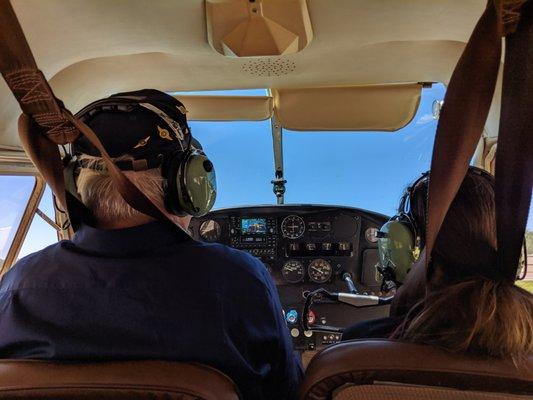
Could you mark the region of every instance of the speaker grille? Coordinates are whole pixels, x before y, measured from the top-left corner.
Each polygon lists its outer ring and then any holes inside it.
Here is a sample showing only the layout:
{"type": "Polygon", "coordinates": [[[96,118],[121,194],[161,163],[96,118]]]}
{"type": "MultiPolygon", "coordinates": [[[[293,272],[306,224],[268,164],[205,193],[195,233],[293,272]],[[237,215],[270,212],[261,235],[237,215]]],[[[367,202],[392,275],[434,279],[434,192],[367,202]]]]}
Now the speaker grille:
{"type": "Polygon", "coordinates": [[[268,58],[266,59],[254,60],[244,63],[241,68],[245,72],[253,76],[281,76],[286,75],[294,71],[296,67],[294,62],[287,60],[280,59],[274,58],[268,58]]]}

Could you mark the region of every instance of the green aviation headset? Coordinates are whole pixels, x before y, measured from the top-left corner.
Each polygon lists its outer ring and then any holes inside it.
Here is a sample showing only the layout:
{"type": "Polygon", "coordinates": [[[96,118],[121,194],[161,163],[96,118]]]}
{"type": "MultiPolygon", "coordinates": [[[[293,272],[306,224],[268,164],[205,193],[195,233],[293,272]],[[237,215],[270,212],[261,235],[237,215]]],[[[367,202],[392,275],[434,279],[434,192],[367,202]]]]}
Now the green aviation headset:
{"type": "Polygon", "coordinates": [[[411,200],[412,194],[421,183],[427,180],[430,172],[426,172],[411,185],[405,189],[400,201],[397,214],[384,224],[377,233],[379,257],[381,266],[384,272],[388,274],[394,281],[401,284],[415,261],[417,260],[420,254],[421,244],[422,239],[420,230],[412,214],[411,207],[411,200]]]}
{"type": "Polygon", "coordinates": [[[214,167],[212,163],[200,148],[189,147],[187,151],[183,154],[170,156],[167,161],[162,164],[162,174],[166,179],[166,183],[164,193],[165,205],[169,212],[179,216],[190,215],[197,217],[207,214],[212,208],[216,199],[216,177],[214,167]]]}
{"type": "MultiPolygon", "coordinates": [[[[144,91],[116,95],[91,103],[75,115],[85,123],[101,112],[121,113],[136,113],[149,111],[154,114],[159,122],[159,136],[156,131],[153,136],[142,139],[134,148],[144,146],[142,157],[134,156],[134,160],[123,160],[114,162],[122,170],[143,170],[160,167],[164,181],[164,198],[165,206],[170,213],[180,216],[188,215],[201,216],[209,212],[213,206],[216,198],[216,176],[213,164],[203,151],[198,141],[193,138],[186,120],[185,107],[178,101],[174,99],[176,105],[167,104],[168,102],[154,100],[153,95],[142,96],[144,91]],[[149,142],[150,146],[145,146],[149,142]]],[[[69,161],[65,169],[65,179],[68,187],[75,185],[76,173],[80,166],[85,167],[74,155],[69,161]]]]}
{"type": "MultiPolygon", "coordinates": [[[[414,262],[418,260],[422,248],[424,244],[423,232],[417,224],[412,212],[411,206],[413,194],[420,185],[427,182],[429,178],[429,171],[426,172],[404,191],[399,204],[398,213],[385,223],[377,233],[379,257],[383,272],[389,276],[397,283],[403,283],[414,262]]],[[[494,183],[494,178],[491,174],[481,168],[473,167],[469,167],[469,171],[480,175],[494,183]]],[[[525,262],[525,267],[527,270],[527,262],[525,262]]]]}

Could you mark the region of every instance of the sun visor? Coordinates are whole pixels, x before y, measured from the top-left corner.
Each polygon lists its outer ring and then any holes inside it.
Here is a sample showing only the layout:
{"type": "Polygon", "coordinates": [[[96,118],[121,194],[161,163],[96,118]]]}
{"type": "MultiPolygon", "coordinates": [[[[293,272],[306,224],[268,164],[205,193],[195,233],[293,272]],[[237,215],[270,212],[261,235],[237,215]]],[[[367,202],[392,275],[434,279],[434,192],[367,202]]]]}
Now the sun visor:
{"type": "Polygon", "coordinates": [[[173,96],[183,103],[188,111],[187,116],[188,120],[207,121],[258,121],[268,119],[272,116],[273,108],[273,101],[272,97],[266,96],[229,96],[215,95],[211,96],[195,95],[180,95],[173,96]]]}
{"type": "Polygon", "coordinates": [[[272,91],[274,99],[274,113],[283,128],[290,130],[311,131],[395,131],[407,125],[413,118],[418,108],[420,100],[422,84],[397,84],[345,87],[298,89],[277,89],[272,91]]]}

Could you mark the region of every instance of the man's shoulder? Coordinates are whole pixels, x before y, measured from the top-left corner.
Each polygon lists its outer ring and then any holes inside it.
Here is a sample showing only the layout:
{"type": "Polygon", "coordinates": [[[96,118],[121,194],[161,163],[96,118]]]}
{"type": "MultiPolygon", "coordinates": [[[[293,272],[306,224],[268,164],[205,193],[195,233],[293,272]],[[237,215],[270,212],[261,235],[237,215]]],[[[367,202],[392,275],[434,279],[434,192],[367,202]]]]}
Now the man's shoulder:
{"type": "Polygon", "coordinates": [[[264,283],[268,283],[269,279],[265,266],[260,260],[248,253],[219,243],[204,243],[200,242],[197,244],[199,257],[205,257],[206,261],[211,260],[215,268],[223,269],[224,274],[238,274],[241,279],[246,278],[264,283]]]}
{"type": "Polygon", "coordinates": [[[60,241],[28,255],[18,260],[2,278],[0,285],[0,291],[4,291],[19,288],[25,284],[31,278],[32,281],[38,282],[41,276],[49,273],[49,267],[55,267],[57,255],[67,241],[60,241]]]}

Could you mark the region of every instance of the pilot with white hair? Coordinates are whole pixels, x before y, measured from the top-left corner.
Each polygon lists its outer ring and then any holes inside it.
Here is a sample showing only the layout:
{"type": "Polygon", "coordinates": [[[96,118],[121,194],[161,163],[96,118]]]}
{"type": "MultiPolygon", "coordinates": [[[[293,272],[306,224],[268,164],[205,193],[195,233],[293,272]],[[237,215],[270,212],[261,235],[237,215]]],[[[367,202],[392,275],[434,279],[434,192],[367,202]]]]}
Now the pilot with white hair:
{"type": "Polygon", "coordinates": [[[171,96],[156,90],[145,90],[117,94],[87,106],[78,115],[96,134],[116,164],[140,190],[166,210],[169,216],[181,229],[167,221],[159,221],[130,207],[116,190],[98,150],[83,137],[74,144],[73,190],[87,210],[72,240],[62,241],[21,259],[3,277],[0,283],[0,358],[74,360],[161,359],[203,363],[215,367],[233,379],[246,399],[293,399],[301,379],[302,370],[285,323],[277,291],[264,265],[250,254],[216,243],[203,243],[193,240],[186,231],[192,216],[206,214],[213,205],[216,193],[214,167],[190,132],[183,104],[171,96]]]}

